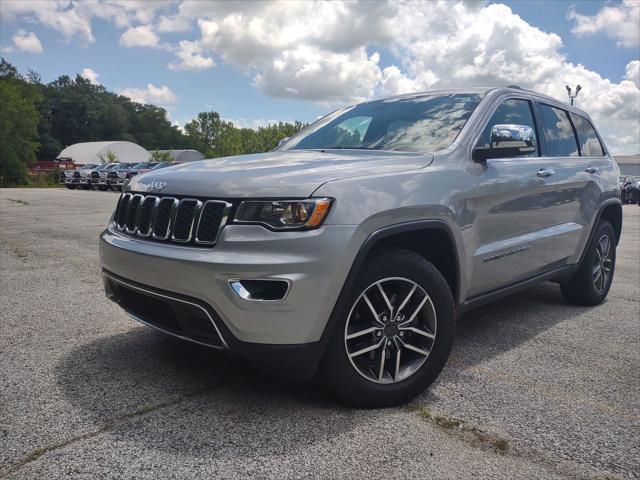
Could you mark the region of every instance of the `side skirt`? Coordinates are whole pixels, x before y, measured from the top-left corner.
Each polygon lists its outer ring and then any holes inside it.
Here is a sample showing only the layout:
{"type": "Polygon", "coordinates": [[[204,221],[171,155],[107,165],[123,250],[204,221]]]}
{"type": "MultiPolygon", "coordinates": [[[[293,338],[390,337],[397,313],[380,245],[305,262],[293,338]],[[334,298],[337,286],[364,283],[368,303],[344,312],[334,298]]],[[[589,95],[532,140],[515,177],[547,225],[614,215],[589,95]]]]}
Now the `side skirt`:
{"type": "Polygon", "coordinates": [[[579,266],[579,264],[573,264],[571,265],[565,265],[516,283],[469,299],[457,307],[457,317],[459,318],[471,310],[491,302],[528,288],[537,284],[550,280],[556,281],[561,280],[571,275],[579,266]]]}

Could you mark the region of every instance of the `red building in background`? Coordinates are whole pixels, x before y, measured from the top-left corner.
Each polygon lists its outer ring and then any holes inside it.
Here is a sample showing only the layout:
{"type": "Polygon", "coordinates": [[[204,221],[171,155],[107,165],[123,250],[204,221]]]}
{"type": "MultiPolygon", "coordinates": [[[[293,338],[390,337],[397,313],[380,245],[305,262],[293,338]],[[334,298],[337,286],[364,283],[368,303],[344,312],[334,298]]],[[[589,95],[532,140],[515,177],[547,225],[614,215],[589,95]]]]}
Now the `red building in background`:
{"type": "Polygon", "coordinates": [[[53,160],[49,161],[43,160],[36,161],[29,169],[31,175],[35,175],[39,173],[42,173],[54,171],[58,169],[63,169],[63,170],[76,168],[77,164],[75,164],[72,160],[63,159],[59,160],[53,160]]]}

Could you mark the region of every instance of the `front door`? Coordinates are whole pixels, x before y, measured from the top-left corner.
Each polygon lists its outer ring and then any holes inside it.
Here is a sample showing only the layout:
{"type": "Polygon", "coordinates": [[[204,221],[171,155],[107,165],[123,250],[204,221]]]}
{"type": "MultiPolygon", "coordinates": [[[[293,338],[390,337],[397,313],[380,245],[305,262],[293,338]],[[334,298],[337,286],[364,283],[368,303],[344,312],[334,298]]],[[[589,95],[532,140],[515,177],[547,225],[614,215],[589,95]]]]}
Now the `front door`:
{"type": "Polygon", "coordinates": [[[540,129],[535,115],[532,98],[511,98],[502,101],[491,116],[475,145],[489,146],[491,127],[500,124],[531,126],[536,134],[537,151],[511,158],[489,159],[481,163],[474,195],[472,201],[475,214],[473,252],[469,267],[470,271],[468,298],[492,291],[528,278],[552,268],[559,259],[553,244],[557,231],[555,227],[555,209],[558,198],[558,187],[554,178],[557,159],[542,156],[539,138],[540,129]]]}

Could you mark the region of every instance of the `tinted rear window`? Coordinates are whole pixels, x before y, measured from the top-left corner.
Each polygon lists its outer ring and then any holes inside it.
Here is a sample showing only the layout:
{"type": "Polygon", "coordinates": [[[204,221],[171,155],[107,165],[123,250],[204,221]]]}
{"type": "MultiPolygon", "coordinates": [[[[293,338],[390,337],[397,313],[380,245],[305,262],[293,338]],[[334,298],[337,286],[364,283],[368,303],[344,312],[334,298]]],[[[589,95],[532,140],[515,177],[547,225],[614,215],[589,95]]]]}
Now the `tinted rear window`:
{"type": "Polygon", "coordinates": [[[542,104],[540,107],[543,119],[543,129],[546,140],[547,150],[547,155],[551,157],[560,157],[579,156],[578,147],[575,135],[567,111],[547,105],[542,104]]]}
{"type": "Polygon", "coordinates": [[[571,118],[575,127],[580,145],[581,154],[584,156],[589,156],[600,157],[604,156],[604,151],[593,127],[587,119],[571,112],[571,118]]]}

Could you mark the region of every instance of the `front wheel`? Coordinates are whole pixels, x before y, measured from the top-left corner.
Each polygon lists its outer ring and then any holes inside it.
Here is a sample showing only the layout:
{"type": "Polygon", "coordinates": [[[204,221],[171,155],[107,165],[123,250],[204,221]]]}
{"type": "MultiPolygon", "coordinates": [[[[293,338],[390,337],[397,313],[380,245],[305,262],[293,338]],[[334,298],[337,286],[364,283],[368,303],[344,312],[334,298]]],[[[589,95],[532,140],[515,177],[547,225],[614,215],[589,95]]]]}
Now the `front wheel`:
{"type": "Polygon", "coordinates": [[[455,333],[455,308],[450,288],[441,273],[429,262],[414,252],[398,249],[388,249],[370,257],[348,295],[348,300],[337,314],[339,321],[325,351],[322,370],[325,382],[336,394],[351,404],[366,407],[386,407],[406,402],[427,388],[437,377],[447,361],[455,333]]]}
{"type": "Polygon", "coordinates": [[[595,234],[588,246],[581,264],[576,272],[568,279],[561,284],[561,290],[564,296],[569,302],[579,305],[593,306],[601,304],[608,294],[615,270],[616,250],[616,239],[615,232],[611,224],[605,220],[600,220],[596,228],[595,234]]]}

